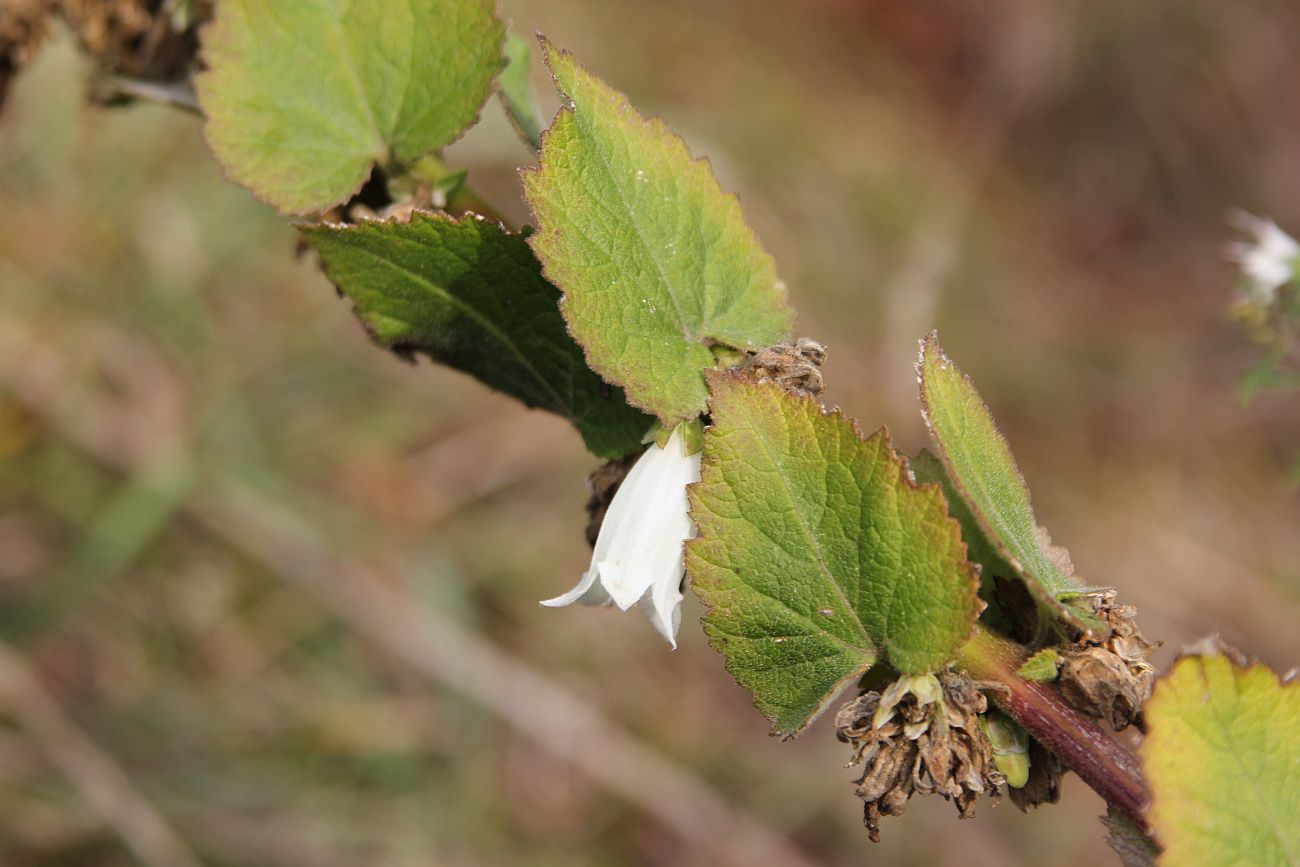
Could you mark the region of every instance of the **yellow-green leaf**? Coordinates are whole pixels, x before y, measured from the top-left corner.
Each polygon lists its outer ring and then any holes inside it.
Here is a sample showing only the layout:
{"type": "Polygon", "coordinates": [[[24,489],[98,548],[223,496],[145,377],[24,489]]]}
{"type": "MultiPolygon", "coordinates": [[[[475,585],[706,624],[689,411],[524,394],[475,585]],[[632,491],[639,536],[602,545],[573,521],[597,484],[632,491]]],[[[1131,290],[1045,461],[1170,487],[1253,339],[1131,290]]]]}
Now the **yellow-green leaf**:
{"type": "Polygon", "coordinates": [[[494,13],[495,0],[291,0],[231,0],[217,4],[216,19],[202,32],[204,71],[196,80],[198,99],[207,119],[205,133],[215,155],[231,178],[286,213],[319,211],[346,200],[360,188],[376,163],[407,162],[448,144],[475,122],[501,66],[504,27],[494,13]]]}
{"type": "Polygon", "coordinates": [[[1145,710],[1149,733],[1139,751],[1154,796],[1147,820],[1164,850],[1157,863],[1163,867],[1275,867],[1300,865],[1300,686],[1280,683],[1278,676],[1264,665],[1239,666],[1224,655],[1186,656],[1159,682],[1145,710]]]}
{"type": "Polygon", "coordinates": [[[631,403],[659,416],[667,428],[704,412],[708,395],[701,372],[714,366],[713,343],[755,350],[790,337],[792,315],[773,263],[743,219],[737,198],[723,193],[707,162],[693,160],[686,144],[657,119],[645,119],[632,108],[625,97],[586,70],[569,54],[542,43],[557,86],[568,102],[544,137],[539,169],[524,172],[524,191],[541,227],[531,241],[548,277],[564,292],[563,314],[593,368],[609,381],[623,386],[631,403]]]}

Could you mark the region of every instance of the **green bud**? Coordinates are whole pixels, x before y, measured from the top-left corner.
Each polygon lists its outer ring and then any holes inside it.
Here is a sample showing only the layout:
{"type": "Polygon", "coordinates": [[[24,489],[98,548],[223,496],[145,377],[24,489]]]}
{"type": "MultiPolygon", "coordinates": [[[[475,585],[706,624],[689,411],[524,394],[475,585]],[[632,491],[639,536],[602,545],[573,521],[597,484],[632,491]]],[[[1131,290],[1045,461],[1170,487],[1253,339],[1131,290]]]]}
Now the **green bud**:
{"type": "Polygon", "coordinates": [[[749,358],[747,353],[729,346],[721,345],[715,345],[710,348],[715,359],[715,368],[725,370],[741,365],[749,358]]]}
{"type": "Polygon", "coordinates": [[[1028,734],[1012,719],[996,711],[990,710],[979,722],[981,730],[986,734],[992,746],[995,764],[1005,777],[1009,786],[1018,789],[1023,787],[1027,782],[1030,768],[1030,762],[1028,754],[1028,734]]]}
{"type": "Polygon", "coordinates": [[[1021,665],[1017,672],[1019,676],[1027,680],[1040,683],[1049,683],[1057,679],[1061,663],[1061,658],[1057,651],[1051,648],[1045,648],[1032,656],[1021,665]]]}

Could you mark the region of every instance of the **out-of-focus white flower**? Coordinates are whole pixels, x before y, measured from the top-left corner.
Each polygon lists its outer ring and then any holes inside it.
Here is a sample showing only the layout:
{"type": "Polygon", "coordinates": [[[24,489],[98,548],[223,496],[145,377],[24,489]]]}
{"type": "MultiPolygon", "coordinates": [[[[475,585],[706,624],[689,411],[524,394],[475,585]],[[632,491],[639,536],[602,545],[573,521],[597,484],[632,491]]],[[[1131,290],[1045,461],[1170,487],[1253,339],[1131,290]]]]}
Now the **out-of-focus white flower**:
{"type": "Polygon", "coordinates": [[[1240,265],[1248,293],[1253,301],[1269,305],[1274,301],[1278,288],[1296,278],[1296,267],[1300,260],[1300,243],[1278,227],[1274,221],[1258,217],[1241,211],[1233,216],[1233,224],[1248,238],[1230,243],[1228,250],[1229,257],[1240,265]]]}
{"type": "Polygon", "coordinates": [[[681,587],[684,574],[683,543],[695,535],[695,527],[689,516],[686,485],[700,480],[700,453],[689,454],[684,424],[677,427],[662,447],[653,443],[634,465],[616,493],[601,525],[590,566],[573,590],[540,604],[557,608],[577,602],[587,605],[617,605],[622,611],[639,602],[654,626],[674,647],[680,619],[681,587]]]}

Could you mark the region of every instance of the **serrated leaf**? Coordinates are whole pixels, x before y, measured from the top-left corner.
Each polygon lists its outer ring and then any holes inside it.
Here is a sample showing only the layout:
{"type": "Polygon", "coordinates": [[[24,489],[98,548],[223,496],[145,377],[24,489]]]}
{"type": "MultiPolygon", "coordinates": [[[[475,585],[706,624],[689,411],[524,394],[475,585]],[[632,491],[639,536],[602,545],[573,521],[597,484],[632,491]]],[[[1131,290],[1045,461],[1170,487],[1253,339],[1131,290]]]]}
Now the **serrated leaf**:
{"type": "Polygon", "coordinates": [[[502,63],[503,24],[496,18],[493,0],[393,0],[353,3],[340,0],[244,0],[219,3],[215,20],[202,32],[205,69],[196,79],[197,95],[207,120],[204,132],[217,158],[230,177],[282,211],[292,213],[319,211],[346,200],[360,188],[376,163],[412,160],[451,142],[476,121],[502,63]]]}
{"type": "Polygon", "coordinates": [[[1281,684],[1276,674],[1261,664],[1242,668],[1223,655],[1183,657],[1158,684],[1144,711],[1149,731],[1139,750],[1154,798],[1147,819],[1164,850],[1157,863],[1166,867],[1218,867],[1222,865],[1300,865],[1300,686],[1281,684]]]}
{"type": "Polygon", "coordinates": [[[774,722],[774,733],[792,737],[810,722],[846,683],[854,681],[882,655],[903,674],[933,673],[952,660],[971,633],[980,610],[975,571],[965,559],[965,547],[937,486],[914,484],[883,429],[864,441],[855,424],[839,413],[827,413],[815,400],[791,395],[772,383],[758,384],[735,375],[716,373],[710,375],[712,424],[705,433],[701,482],[689,491],[699,536],[687,544],[686,564],[696,592],[709,608],[703,624],[713,646],[726,657],[729,672],[755,695],[756,705],[774,722]]]}
{"type": "Polygon", "coordinates": [[[566,331],[558,309],[559,292],[542,277],[540,265],[524,239],[486,221],[470,218],[458,221],[442,215],[416,212],[409,223],[369,222],[353,226],[321,225],[301,227],[306,240],[320,253],[328,276],[355,305],[355,311],[379,343],[402,352],[417,351],[468,374],[528,404],[566,417],[580,430],[591,452],[613,459],[637,448],[653,420],[627,404],[620,390],[601,381],[585,364],[581,350],[566,331]]]}
{"type": "Polygon", "coordinates": [[[505,50],[507,63],[498,80],[499,93],[509,118],[524,141],[535,150],[540,149],[542,125],[536,96],[531,79],[531,53],[530,42],[513,33],[507,38],[505,50]]]}
{"type": "Polygon", "coordinates": [[[563,314],[590,362],[605,379],[623,385],[631,402],[659,416],[667,427],[704,412],[708,394],[701,372],[714,365],[711,343],[755,349],[789,338],[792,316],[773,263],[743,219],[737,198],[723,193],[707,163],[694,160],[684,142],[657,119],[646,120],[631,107],[625,97],[581,67],[571,55],[542,42],[556,85],[569,102],[544,137],[539,169],[523,172],[525,193],[541,227],[531,241],[551,280],[564,291],[563,314]]]}
{"type": "Polygon", "coordinates": [[[1028,488],[1007,444],[971,380],[946,356],[939,344],[936,332],[924,338],[918,368],[924,414],[951,484],[997,553],[1024,581],[1037,600],[1059,618],[1086,632],[1102,627],[1089,613],[1062,601],[1087,590],[1074,581],[1065,550],[1053,547],[1034,517],[1028,488]]]}
{"type": "Polygon", "coordinates": [[[1016,574],[1016,570],[1003,557],[995,544],[991,542],[975,515],[957,488],[942,461],[927,449],[921,449],[910,464],[914,476],[918,482],[938,484],[943,490],[948,503],[949,512],[962,528],[963,539],[967,546],[967,559],[980,566],[982,581],[997,576],[1009,577],[1016,574]]]}
{"type": "Polygon", "coordinates": [[[1039,613],[1043,610],[1026,590],[1021,599],[1008,584],[1012,582],[1021,583],[1019,570],[1010,564],[989,537],[954,482],[942,461],[929,450],[921,449],[911,463],[911,468],[917,481],[938,484],[944,492],[950,514],[959,522],[967,549],[967,559],[980,567],[981,596],[989,606],[981,617],[985,625],[1032,642],[1047,636],[1053,631],[1051,617],[1039,613]]]}

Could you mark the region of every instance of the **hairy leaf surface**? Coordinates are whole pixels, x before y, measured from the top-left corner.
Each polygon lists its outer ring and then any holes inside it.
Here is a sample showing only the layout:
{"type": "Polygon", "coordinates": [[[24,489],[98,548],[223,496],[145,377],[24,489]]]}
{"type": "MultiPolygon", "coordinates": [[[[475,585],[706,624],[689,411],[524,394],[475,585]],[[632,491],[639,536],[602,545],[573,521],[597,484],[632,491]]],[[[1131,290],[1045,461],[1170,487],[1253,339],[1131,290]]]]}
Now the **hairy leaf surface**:
{"type": "Polygon", "coordinates": [[[605,457],[618,457],[636,448],[653,420],[626,403],[620,390],[603,382],[586,366],[581,350],[567,332],[558,309],[559,292],[542,277],[540,265],[524,239],[486,221],[468,218],[459,221],[440,215],[416,212],[409,223],[372,222],[351,226],[305,226],[301,231],[322,257],[328,276],[355,305],[355,311],[379,343],[403,352],[417,351],[465,372],[529,405],[567,417],[579,430],[591,451],[605,457]]]}
{"type": "Polygon", "coordinates": [[[502,63],[503,24],[496,18],[493,0],[390,0],[354,3],[347,0],[235,0],[219,3],[215,21],[203,31],[203,58],[207,68],[195,81],[200,104],[207,118],[206,137],[228,176],[286,213],[319,211],[346,200],[360,188],[376,162],[412,160],[449,143],[476,121],[502,63]]]}
{"type": "Polygon", "coordinates": [[[935,332],[924,338],[918,367],[925,418],[936,443],[952,490],[961,498],[994,551],[976,550],[980,557],[1000,556],[1025,582],[1037,600],[1063,620],[1087,631],[1100,625],[1091,615],[1063,601],[1087,590],[1075,582],[1066,552],[1053,546],[1035,520],[1028,489],[1009,448],[972,381],[943,352],[935,332]]]}
{"type": "Polygon", "coordinates": [[[920,482],[938,484],[944,492],[950,513],[960,524],[964,541],[967,545],[967,558],[981,567],[981,581],[990,581],[994,575],[1008,577],[1016,574],[1016,570],[1008,564],[995,544],[990,541],[979,521],[957,488],[942,461],[927,449],[922,449],[910,463],[914,476],[920,482]]]}
{"type": "Polygon", "coordinates": [[[1276,674],[1260,663],[1243,669],[1224,655],[1186,656],[1157,685],[1145,711],[1149,732],[1139,750],[1153,794],[1148,820],[1164,850],[1157,864],[1184,867],[1199,865],[1300,865],[1300,686],[1281,684],[1276,674]]]}
{"type": "Polygon", "coordinates": [[[646,120],[631,107],[625,97],[588,72],[569,54],[542,43],[557,86],[569,102],[544,137],[539,169],[523,173],[525,193],[541,227],[531,241],[551,280],[564,291],[563,313],[593,367],[607,380],[623,385],[631,402],[659,416],[667,426],[703,413],[708,395],[701,372],[714,364],[711,343],[756,349],[789,337],[792,317],[772,261],[744,221],[737,198],[723,193],[707,163],[693,160],[687,146],[658,119],[646,120]]]}
{"type": "Polygon", "coordinates": [[[712,425],[705,434],[702,481],[691,489],[692,511],[700,536],[687,544],[687,565],[695,591],[710,608],[703,622],[712,644],[726,657],[729,671],[754,694],[758,708],[773,720],[776,734],[794,736],[845,686],[883,656],[903,674],[933,673],[952,659],[970,635],[980,610],[975,571],[965,558],[965,546],[937,485],[916,485],[882,430],[864,441],[855,425],[839,413],[826,413],[815,400],[792,396],[774,384],[757,384],[732,374],[710,373],[712,425]]]}

